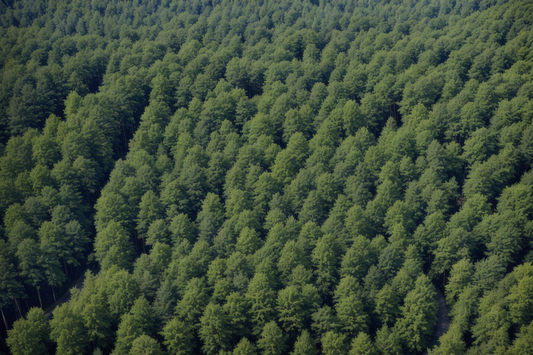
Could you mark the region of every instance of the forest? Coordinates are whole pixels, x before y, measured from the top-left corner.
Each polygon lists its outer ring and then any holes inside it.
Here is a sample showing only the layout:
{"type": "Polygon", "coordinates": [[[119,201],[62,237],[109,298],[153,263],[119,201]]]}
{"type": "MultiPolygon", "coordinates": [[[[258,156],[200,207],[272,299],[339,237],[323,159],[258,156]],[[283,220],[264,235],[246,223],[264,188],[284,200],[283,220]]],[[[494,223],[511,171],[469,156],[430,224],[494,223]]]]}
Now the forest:
{"type": "Polygon", "coordinates": [[[117,355],[397,355],[401,354],[510,355],[533,354],[533,80],[533,0],[189,0],[1,0],[0,9],[0,354],[117,355]],[[438,340],[434,335],[443,309],[449,323],[438,340]]]}

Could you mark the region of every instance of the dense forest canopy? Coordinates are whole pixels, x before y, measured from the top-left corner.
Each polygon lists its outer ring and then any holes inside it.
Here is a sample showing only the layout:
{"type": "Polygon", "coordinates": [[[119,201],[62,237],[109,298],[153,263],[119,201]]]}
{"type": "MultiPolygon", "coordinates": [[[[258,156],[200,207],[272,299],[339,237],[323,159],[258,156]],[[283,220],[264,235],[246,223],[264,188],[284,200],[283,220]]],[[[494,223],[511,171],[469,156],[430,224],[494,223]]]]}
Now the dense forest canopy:
{"type": "Polygon", "coordinates": [[[2,352],[14,354],[64,354],[351,355],[436,354],[533,354],[533,0],[428,0],[422,1],[288,0],[153,0],[149,1],[3,0],[0,4],[0,290],[2,352]],[[445,300],[451,324],[437,342],[432,342],[439,312],[445,300]],[[71,299],[44,313],[83,274],[83,286],[71,289],[71,299]]]}

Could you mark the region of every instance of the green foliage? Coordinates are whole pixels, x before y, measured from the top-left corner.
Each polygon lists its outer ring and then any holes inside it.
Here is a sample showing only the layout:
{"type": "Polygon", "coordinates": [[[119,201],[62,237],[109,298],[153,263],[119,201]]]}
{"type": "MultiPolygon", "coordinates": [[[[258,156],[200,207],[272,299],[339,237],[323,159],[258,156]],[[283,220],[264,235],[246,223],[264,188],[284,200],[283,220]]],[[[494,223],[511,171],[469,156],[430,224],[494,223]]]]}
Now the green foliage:
{"type": "Polygon", "coordinates": [[[54,317],[50,322],[51,332],[50,337],[57,345],[56,353],[59,354],[71,355],[85,352],[89,344],[89,339],[86,334],[86,330],[84,327],[82,316],[76,313],[71,304],[68,302],[54,309],[54,317]]]}
{"type": "Polygon", "coordinates": [[[530,275],[524,276],[518,280],[518,283],[511,288],[507,297],[509,304],[510,317],[514,323],[520,326],[527,326],[533,319],[533,304],[531,295],[533,291],[533,279],[530,275]]]}
{"type": "MultiPolygon", "coordinates": [[[[509,354],[527,352],[531,325],[532,208],[533,114],[532,38],[530,32],[531,2],[459,2],[255,1],[239,3],[200,1],[124,2],[110,1],[40,3],[4,1],[0,13],[0,309],[7,329],[27,310],[38,305],[45,309],[87,268],[98,272],[86,274],[83,290],[72,289],[71,301],[55,310],[45,351],[57,348],[57,353],[219,353],[270,353],[385,354],[420,353],[426,349],[434,327],[437,296],[428,276],[444,291],[452,323],[432,353],[509,354]]],[[[28,329],[33,311],[15,327],[28,329]]]]}
{"type": "Polygon", "coordinates": [[[103,270],[110,268],[113,265],[123,268],[130,268],[133,257],[135,252],[126,230],[122,226],[121,224],[114,221],[110,221],[106,228],[100,232],[95,244],[95,249],[96,257],[103,270]]]}
{"type": "Polygon", "coordinates": [[[129,311],[122,318],[117,331],[117,339],[113,353],[114,354],[122,354],[135,353],[133,346],[136,345],[140,347],[144,346],[145,338],[136,343],[136,340],[143,335],[149,336],[149,335],[153,334],[155,324],[154,323],[154,316],[150,305],[146,299],[141,295],[135,302],[129,311]]]}
{"type": "Polygon", "coordinates": [[[250,305],[250,314],[254,329],[254,333],[259,334],[263,328],[275,315],[275,293],[270,282],[267,275],[263,273],[256,273],[250,282],[245,296],[250,305]]]}
{"type": "Polygon", "coordinates": [[[192,327],[181,321],[176,317],[175,317],[166,324],[163,329],[162,334],[164,338],[164,342],[163,343],[171,353],[180,355],[185,354],[192,354],[194,347],[194,338],[193,331],[192,327]]]}
{"type": "Polygon", "coordinates": [[[465,288],[471,285],[474,272],[474,268],[469,259],[463,259],[453,265],[448,283],[446,286],[446,299],[448,304],[453,305],[457,300],[458,295],[462,293],[465,288]]]}
{"type": "Polygon", "coordinates": [[[360,332],[353,340],[351,344],[351,349],[350,347],[349,355],[372,355],[377,354],[377,350],[371,340],[368,334],[364,333],[365,332],[360,332]]]}
{"type": "Polygon", "coordinates": [[[458,326],[451,326],[448,330],[444,335],[440,337],[440,342],[439,346],[434,348],[428,353],[434,355],[443,354],[465,354],[465,344],[462,339],[462,335],[460,330],[458,326]]]}
{"type": "Polygon", "coordinates": [[[199,336],[203,343],[202,350],[208,354],[217,354],[221,350],[228,349],[229,331],[229,320],[220,305],[212,303],[209,303],[206,307],[203,315],[200,320],[199,336]]]}
{"type": "Polygon", "coordinates": [[[301,355],[306,354],[313,355],[317,355],[318,351],[316,347],[316,343],[314,339],[312,339],[310,333],[305,329],[298,337],[294,345],[294,350],[290,353],[293,355],[301,355]]]}
{"type": "Polygon", "coordinates": [[[278,325],[273,320],[265,325],[257,342],[257,346],[262,352],[264,354],[274,355],[279,354],[283,354],[286,346],[285,343],[285,337],[278,325]]]}
{"type": "Polygon", "coordinates": [[[143,354],[150,355],[162,355],[165,353],[161,349],[160,345],[156,340],[152,338],[147,335],[141,335],[133,341],[129,354],[132,355],[139,355],[143,354]]]}
{"type": "Polygon", "coordinates": [[[252,343],[246,338],[242,338],[237,345],[233,351],[233,355],[253,355],[257,354],[256,346],[252,343]]]}
{"type": "Polygon", "coordinates": [[[404,301],[404,305],[402,311],[402,317],[398,322],[398,330],[403,336],[405,344],[410,351],[422,351],[424,346],[431,337],[437,322],[437,305],[435,288],[430,282],[428,276],[422,275],[416,281],[414,289],[408,293],[404,301]]]}
{"type": "Polygon", "coordinates": [[[13,325],[13,329],[8,330],[7,343],[12,354],[19,355],[34,354],[36,353],[45,354],[49,353],[50,343],[50,325],[47,320],[43,311],[37,308],[31,308],[25,319],[18,319],[13,325]]]}
{"type": "Polygon", "coordinates": [[[347,353],[348,347],[346,343],[346,336],[342,334],[337,333],[333,331],[328,331],[323,335],[321,339],[322,349],[322,353],[329,355],[339,355],[347,353]]]}

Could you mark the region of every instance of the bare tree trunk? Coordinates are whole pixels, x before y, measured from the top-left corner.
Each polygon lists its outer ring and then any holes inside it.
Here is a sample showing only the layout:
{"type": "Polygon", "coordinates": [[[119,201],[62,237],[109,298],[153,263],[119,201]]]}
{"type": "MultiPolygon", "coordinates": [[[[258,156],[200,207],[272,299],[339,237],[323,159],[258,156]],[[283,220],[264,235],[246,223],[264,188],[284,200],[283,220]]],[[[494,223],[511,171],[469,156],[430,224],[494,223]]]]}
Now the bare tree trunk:
{"type": "Polygon", "coordinates": [[[18,299],[13,298],[15,299],[13,299],[16,306],[19,314],[19,318],[22,318],[23,316],[20,306],[17,300],[18,299]]]}
{"type": "Polygon", "coordinates": [[[41,288],[37,287],[38,298],[39,298],[41,308],[43,308],[42,302],[40,294],[40,289],[41,288]]]}
{"type": "Polygon", "coordinates": [[[54,302],[56,302],[56,298],[55,291],[53,286],[51,286],[54,300],[54,302]]]}
{"type": "Polygon", "coordinates": [[[2,312],[2,316],[5,326],[7,332],[8,329],[9,331],[8,326],[3,310],[3,308],[0,308],[1,314],[2,312]]]}
{"type": "Polygon", "coordinates": [[[65,262],[65,258],[63,256],[63,261],[66,277],[67,275],[67,280],[69,277],[67,267],[65,262]]]}

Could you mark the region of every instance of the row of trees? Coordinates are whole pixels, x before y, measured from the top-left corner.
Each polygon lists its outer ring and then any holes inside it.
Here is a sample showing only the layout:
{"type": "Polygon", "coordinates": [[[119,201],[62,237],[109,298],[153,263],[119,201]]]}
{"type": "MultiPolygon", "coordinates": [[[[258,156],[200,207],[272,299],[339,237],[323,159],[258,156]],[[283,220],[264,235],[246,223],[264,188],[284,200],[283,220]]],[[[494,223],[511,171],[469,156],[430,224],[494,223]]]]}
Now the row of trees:
{"type": "Polygon", "coordinates": [[[3,226],[0,235],[0,306],[8,332],[7,343],[12,354],[164,354],[419,354],[427,349],[437,322],[437,289],[443,291],[451,311],[452,324],[432,354],[512,354],[530,351],[532,279],[533,149],[532,107],[533,91],[530,8],[528,3],[428,2],[371,4],[341,0],[329,2],[298,1],[234,2],[230,1],[70,2],[37,5],[21,1],[2,8],[0,117],[5,145],[0,162],[0,204],[3,226]],[[41,309],[88,264],[83,290],[73,289],[71,300],[55,309],[50,322],[41,309]]]}

